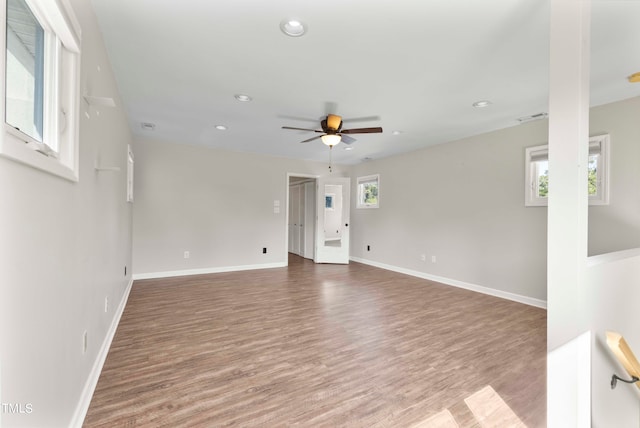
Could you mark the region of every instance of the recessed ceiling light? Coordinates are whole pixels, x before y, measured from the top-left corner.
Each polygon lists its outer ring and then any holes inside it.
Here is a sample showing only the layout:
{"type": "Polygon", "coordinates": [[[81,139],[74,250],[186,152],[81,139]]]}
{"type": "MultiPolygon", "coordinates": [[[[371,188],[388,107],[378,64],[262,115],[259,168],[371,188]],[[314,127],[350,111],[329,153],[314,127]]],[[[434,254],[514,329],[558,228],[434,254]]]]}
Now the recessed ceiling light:
{"type": "Polygon", "coordinates": [[[249,96],[244,94],[236,94],[235,97],[238,101],[243,102],[248,102],[252,100],[253,99],[249,96]]]}
{"type": "Polygon", "coordinates": [[[152,123],[148,123],[145,122],[141,123],[142,130],[143,129],[148,131],[152,131],[154,130],[156,125],[152,123]]]}
{"type": "Polygon", "coordinates": [[[288,19],[290,20],[285,20],[280,23],[280,27],[283,33],[289,36],[294,37],[300,37],[306,33],[306,27],[301,21],[293,19],[288,19]]]}
{"type": "Polygon", "coordinates": [[[486,100],[482,100],[480,101],[474,102],[472,105],[473,107],[480,108],[486,107],[492,104],[491,101],[486,100]]]}
{"type": "Polygon", "coordinates": [[[217,125],[216,124],[215,129],[222,131],[224,131],[228,129],[225,125],[217,125]]]}

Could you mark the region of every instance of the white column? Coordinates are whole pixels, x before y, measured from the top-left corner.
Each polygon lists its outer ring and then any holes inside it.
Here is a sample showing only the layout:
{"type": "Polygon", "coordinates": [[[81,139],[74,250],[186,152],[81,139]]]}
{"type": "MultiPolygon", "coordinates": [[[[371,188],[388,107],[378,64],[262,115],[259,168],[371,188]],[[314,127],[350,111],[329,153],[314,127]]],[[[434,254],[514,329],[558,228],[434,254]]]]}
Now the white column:
{"type": "Polygon", "coordinates": [[[590,352],[590,335],[580,336],[588,330],[582,290],[586,268],[588,199],[587,184],[589,101],[590,6],[589,0],[551,0],[549,123],[549,172],[550,190],[548,212],[548,362],[547,402],[549,427],[578,427],[590,425],[590,369],[588,364],[590,352]]]}

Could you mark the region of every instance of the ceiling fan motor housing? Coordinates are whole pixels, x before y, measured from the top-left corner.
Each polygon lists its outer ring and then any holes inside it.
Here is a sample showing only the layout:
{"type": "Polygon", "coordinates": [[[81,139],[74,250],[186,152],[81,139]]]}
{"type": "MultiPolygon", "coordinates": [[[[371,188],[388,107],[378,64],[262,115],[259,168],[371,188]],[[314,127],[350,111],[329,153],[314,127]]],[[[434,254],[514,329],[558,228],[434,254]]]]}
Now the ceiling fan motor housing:
{"type": "Polygon", "coordinates": [[[335,125],[336,121],[334,120],[330,122],[330,118],[329,117],[327,118],[322,120],[321,122],[321,126],[324,132],[331,135],[335,134],[341,130],[342,126],[342,120],[338,118],[339,121],[336,127],[335,125]],[[333,125],[335,126],[330,126],[333,125]]]}

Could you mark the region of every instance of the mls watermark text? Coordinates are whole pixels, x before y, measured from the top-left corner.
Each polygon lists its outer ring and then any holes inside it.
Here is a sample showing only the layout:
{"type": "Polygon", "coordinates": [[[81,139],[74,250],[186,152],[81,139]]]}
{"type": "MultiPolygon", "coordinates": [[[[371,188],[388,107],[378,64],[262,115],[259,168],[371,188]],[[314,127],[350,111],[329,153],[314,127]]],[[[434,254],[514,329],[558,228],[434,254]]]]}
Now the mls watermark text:
{"type": "Polygon", "coordinates": [[[0,403],[1,410],[3,414],[31,414],[33,411],[33,407],[32,403],[0,403]]]}

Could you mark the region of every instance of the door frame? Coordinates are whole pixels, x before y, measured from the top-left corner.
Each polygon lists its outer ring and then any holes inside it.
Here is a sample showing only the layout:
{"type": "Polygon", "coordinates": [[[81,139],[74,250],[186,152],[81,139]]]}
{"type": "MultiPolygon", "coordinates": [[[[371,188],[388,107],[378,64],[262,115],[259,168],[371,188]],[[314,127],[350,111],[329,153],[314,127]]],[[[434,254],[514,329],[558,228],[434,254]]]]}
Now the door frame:
{"type": "MultiPolygon", "coordinates": [[[[285,228],[284,241],[285,245],[284,246],[285,250],[284,257],[285,266],[288,266],[289,242],[289,208],[290,200],[289,189],[291,178],[303,178],[313,180],[315,184],[317,184],[317,180],[321,177],[318,175],[299,173],[294,173],[288,172],[286,175],[286,190],[285,211],[285,215],[284,230],[285,228]]],[[[313,227],[315,232],[316,223],[317,220],[314,214],[314,222],[313,227]]],[[[314,243],[313,247],[315,248],[316,241],[316,235],[314,231],[314,243]]]]}

